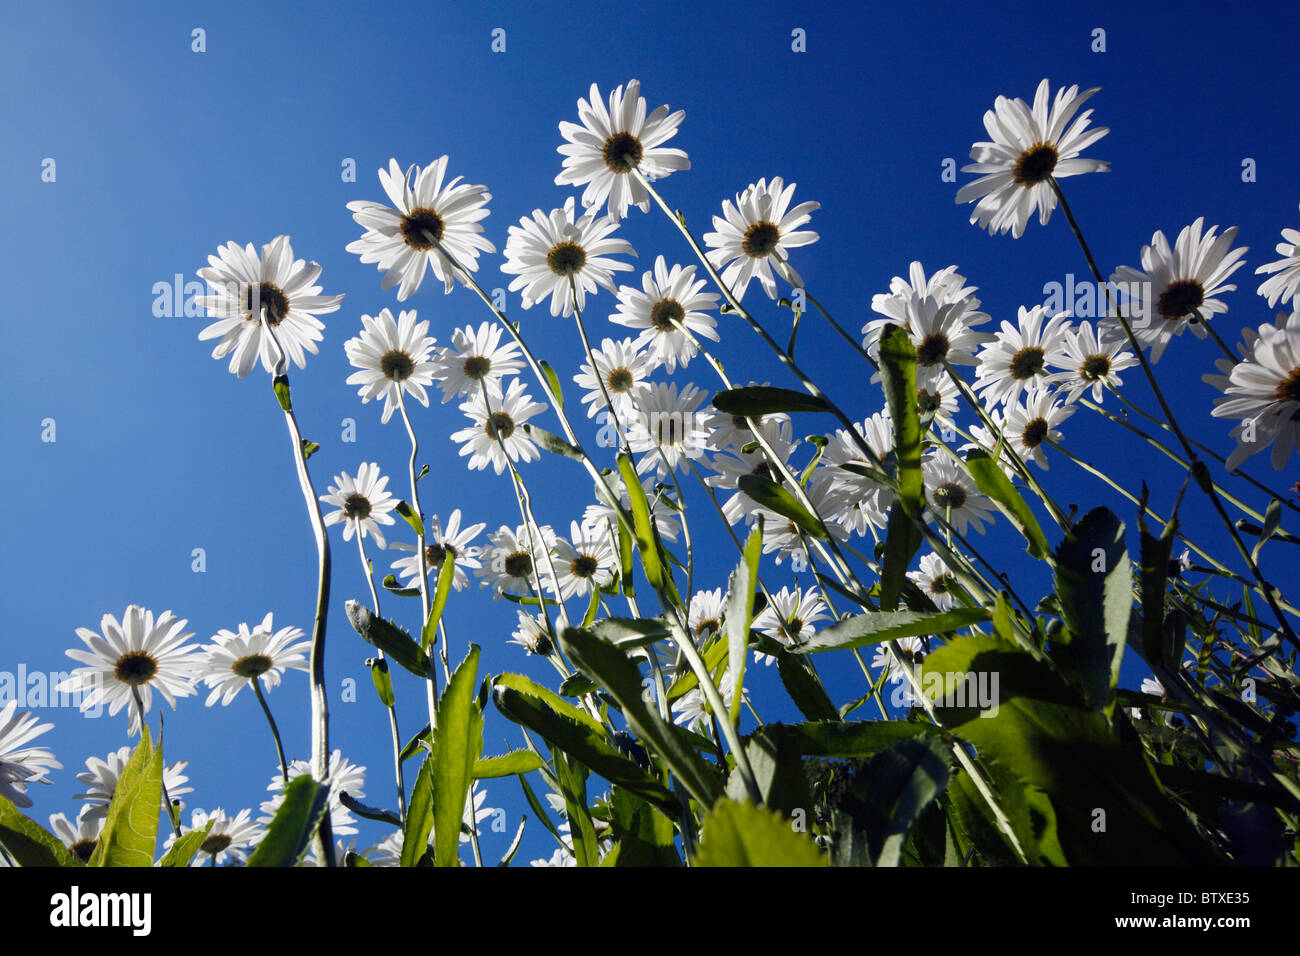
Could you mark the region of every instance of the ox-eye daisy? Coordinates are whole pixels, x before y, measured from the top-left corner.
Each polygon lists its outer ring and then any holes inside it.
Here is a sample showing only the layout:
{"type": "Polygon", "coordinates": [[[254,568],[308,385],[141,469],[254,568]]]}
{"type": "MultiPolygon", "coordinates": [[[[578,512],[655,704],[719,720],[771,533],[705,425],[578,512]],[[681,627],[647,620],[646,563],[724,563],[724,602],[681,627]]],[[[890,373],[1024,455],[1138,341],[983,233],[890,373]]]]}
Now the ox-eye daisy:
{"type": "Polygon", "coordinates": [[[514,379],[503,396],[496,388],[488,388],[486,394],[481,391],[459,406],[461,410],[474,424],[451,434],[451,440],[461,445],[460,456],[470,456],[469,466],[470,470],[484,470],[491,464],[497,475],[506,469],[507,460],[529,462],[541,457],[536,445],[521,427],[527,420],[545,410],[547,406],[532,401],[522,381],[514,379]]]}
{"type": "Polygon", "coordinates": [[[1227,469],[1234,470],[1249,457],[1273,443],[1271,462],[1275,470],[1281,470],[1291,459],[1300,437],[1300,312],[1289,316],[1279,315],[1275,325],[1261,325],[1249,357],[1232,368],[1224,396],[1217,399],[1212,416],[1237,419],[1242,423],[1231,431],[1239,445],[1226,460],[1227,469]]]}
{"type": "Polygon", "coordinates": [[[396,507],[397,499],[387,490],[388,476],[381,475],[378,464],[372,462],[360,464],[355,480],[345,472],[335,478],[327,495],[320,496],[321,501],[339,509],[324,516],[324,524],[328,526],[344,522],[344,541],[350,540],[355,530],[364,538],[368,534],[373,537],[380,548],[386,548],[386,542],[379,528],[379,524],[390,525],[396,523],[391,513],[396,507]]]}
{"type": "Polygon", "coordinates": [[[717,307],[718,294],[701,292],[708,280],[695,280],[695,266],[674,265],[669,271],[661,254],[656,260],[653,271],[643,273],[641,290],[628,286],[620,286],[617,311],[608,317],[612,322],[642,331],[636,341],[637,348],[648,348],[656,361],[672,373],[678,364],[685,368],[698,351],[692,337],[719,341],[716,320],[704,311],[717,307]]]}
{"type": "Polygon", "coordinates": [[[196,666],[195,676],[212,689],[205,703],[209,707],[219,700],[225,707],[251,682],[260,679],[264,688],[269,690],[279,685],[283,672],[287,669],[309,670],[307,658],[311,645],[300,628],[289,626],[273,630],[273,613],[268,612],[260,624],[252,628],[245,622],[240,623],[236,632],[221,628],[213,637],[213,643],[204,647],[202,658],[196,666]]]}
{"type": "Polygon", "coordinates": [[[348,376],[347,384],[360,386],[359,393],[364,404],[381,397],[385,400],[381,422],[387,423],[397,406],[403,393],[409,394],[425,406],[429,404],[426,390],[433,382],[435,370],[431,357],[436,339],[427,335],[429,320],[417,322],[416,310],[401,310],[397,321],[386,307],[375,317],[362,315],[363,330],[360,335],[345,343],[345,352],[351,364],[360,370],[348,376]]]}
{"type": "Polygon", "coordinates": [[[812,212],[821,207],[818,202],[804,202],[790,209],[790,204],[796,184],[786,185],[781,177],[773,177],[770,185],[764,177],[737,196],[735,206],[728,199],[723,201],[723,216],[713,216],[714,231],[703,235],[704,242],[710,247],[707,257],[715,268],[722,270],[721,278],[737,300],[742,299],[751,279],[757,279],[769,298],[777,299],[777,290],[773,268],[795,288],[803,287],[802,279],[787,262],[788,250],[817,242],[818,233],[798,229],[810,220],[812,212]]]}

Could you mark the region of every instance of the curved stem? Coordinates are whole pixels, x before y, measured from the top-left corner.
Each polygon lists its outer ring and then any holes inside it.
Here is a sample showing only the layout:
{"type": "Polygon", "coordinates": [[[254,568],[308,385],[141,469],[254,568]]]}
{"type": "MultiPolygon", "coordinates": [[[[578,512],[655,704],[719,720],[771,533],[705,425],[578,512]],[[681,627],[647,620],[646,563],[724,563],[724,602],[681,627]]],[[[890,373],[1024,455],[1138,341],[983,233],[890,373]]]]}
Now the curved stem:
{"type": "Polygon", "coordinates": [[[283,781],[288,779],[288,773],[287,764],[278,727],[271,713],[268,702],[266,700],[258,679],[254,677],[249,679],[262,710],[268,722],[274,741],[283,781]]]}
{"type": "MultiPolygon", "coordinates": [[[[431,610],[426,559],[425,522],[419,499],[416,466],[419,444],[404,403],[404,389],[398,389],[398,405],[411,447],[408,469],[409,482],[411,491],[411,508],[418,519],[419,527],[417,534],[417,573],[421,602],[421,629],[427,624],[431,610]]],[[[426,687],[426,702],[431,730],[437,727],[437,705],[438,698],[436,669],[430,667],[426,687]]],[[[446,671],[445,645],[441,657],[446,671]]]]}

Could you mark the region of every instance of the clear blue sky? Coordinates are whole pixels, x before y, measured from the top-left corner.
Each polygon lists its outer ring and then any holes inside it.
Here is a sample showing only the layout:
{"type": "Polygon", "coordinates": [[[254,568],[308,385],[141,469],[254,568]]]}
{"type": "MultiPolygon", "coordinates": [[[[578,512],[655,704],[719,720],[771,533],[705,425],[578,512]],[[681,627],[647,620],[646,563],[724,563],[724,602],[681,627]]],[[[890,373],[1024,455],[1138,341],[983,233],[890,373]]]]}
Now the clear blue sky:
{"type": "MultiPolygon", "coordinates": [[[[694,166],[662,183],[698,236],[722,202],[758,178],[780,175],[822,206],[811,223],[822,239],[793,258],[811,290],[854,330],[868,318],[870,299],[917,258],[931,271],[956,262],[997,322],[1043,299],[1043,284],[1087,271],[1062,215],[1014,240],[972,227],[941,167],[948,156],[962,166],[998,93],[1031,99],[1039,79],[1103,89],[1089,104],[1110,133],[1087,154],[1112,161],[1112,172],[1066,181],[1067,193],[1104,271],[1131,264],[1157,227],[1170,236],[1195,219],[1242,227],[1238,242],[1252,247],[1220,328],[1227,339],[1272,317],[1254,290],[1282,227],[1298,225],[1293,50],[1300,14],[1279,4],[1092,3],[1078,10],[1055,4],[822,5],[665,3],[618,8],[597,4],[104,4],[53,2],[0,11],[0,244],[6,359],[0,391],[0,459],[9,475],[0,572],[8,597],[0,669],[67,670],[76,629],[135,603],[187,617],[198,641],[273,610],[278,623],[310,626],[315,556],[279,413],[261,370],[240,382],[195,338],[205,319],[154,317],[154,283],[193,275],[222,242],[261,243],[288,232],[297,256],[321,262],[324,293],[349,296],[327,322],[321,353],[291,377],[303,434],[322,445],[310,468],[322,494],[335,474],[374,459],[404,487],[406,436],[348,388],[343,343],[360,329],[359,315],[398,305],[375,269],[344,250],[360,233],[344,204],[383,197],[374,171],[395,156],[403,166],[450,154],[452,172],[493,192],[487,235],[500,249],[519,216],[560,205],[574,190],[555,186],[559,121],[576,119],[577,97],[639,77],[651,109],[664,102],[687,113],[676,140],[694,166]],[[357,444],[339,442],[343,418],[357,419],[357,444]],[[206,549],[206,573],[191,572],[192,548],[206,549]],[[1257,182],[1241,182],[1243,158],[1257,160],[1257,182]],[[191,52],[193,28],[206,30],[206,53],[191,52]],[[492,29],[506,30],[506,52],[491,52],[492,29]],[[1090,51],[1096,27],[1106,29],[1106,53],[1090,51]],[[357,182],[340,181],[345,158],[356,160],[357,182]],[[57,442],[40,441],[45,418],[56,420],[57,442]],[[791,51],[794,29],[806,30],[806,53],[791,51]],[[43,159],[56,161],[56,182],[41,181],[43,159]]],[[[255,700],[245,693],[227,710],[188,697],[166,714],[168,759],[190,761],[191,807],[257,808],[276,764],[255,700]]],[[[335,746],[367,768],[367,801],[391,805],[387,727],[341,604],[365,591],[354,553],[336,530],[329,666],[335,746]],[[341,681],[357,680],[359,704],[338,702],[341,681]]],[[[432,478],[423,491],[426,511],[512,526],[518,521],[507,479],[468,471],[447,436],[464,421],[454,404],[416,413],[432,478]]],[[[36,793],[35,817],[78,810],[76,771],[125,742],[125,718],[86,720],[70,710],[44,710],[62,771],[36,793]]],[[[514,608],[474,590],[453,597],[448,618],[457,659],[470,639],[484,646],[484,671],[521,670],[550,683],[553,671],[508,643],[514,608]]],[[[1082,412],[1066,423],[1066,439],[1166,509],[1181,476],[1110,426],[1082,412]]],[[[1209,418],[1213,345],[1184,335],[1157,368],[1199,438],[1227,453],[1229,424],[1209,418]]],[[[799,349],[808,367],[858,419],[880,407],[879,393],[827,329],[810,316],[799,349]]],[[[543,520],[563,530],[588,502],[576,465],[550,457],[526,471],[543,520]]],[[[528,339],[571,382],[579,347],[571,324],[509,302],[528,339]]],[[[410,302],[445,344],[453,327],[487,318],[478,300],[427,281],[410,302]]],[[[636,281],[658,253],[688,265],[691,253],[660,216],[633,212],[620,234],[638,249],[636,281]]],[[[721,352],[733,376],[790,384],[748,331],[724,316],[721,352]]],[[[293,757],[308,757],[306,677],[296,672],[270,697],[293,757]]],[[[1131,526],[1133,510],[1057,458],[1048,479],[1062,502],[1110,503],[1131,526]]],[[[702,545],[700,586],[723,586],[734,558],[720,533],[702,545]]],[[[863,693],[848,659],[817,662],[838,701],[863,693]]],[[[751,686],[763,717],[783,717],[774,669],[758,669],[751,686]]],[[[419,688],[398,678],[404,736],[424,722],[419,688]]],[[[999,526],[988,547],[1013,573],[1022,555],[1011,530],[999,526]]],[[[522,743],[514,725],[488,713],[487,752],[522,743]]],[[[587,312],[598,337],[623,331],[603,323],[615,300],[602,291],[587,312]]],[[[511,781],[489,785],[489,804],[519,813],[518,787],[511,781]]],[[[746,301],[774,331],[789,325],[752,285],[746,301]]],[[[520,860],[550,855],[552,840],[531,823],[520,860]]],[[[1286,488],[1300,473],[1273,475],[1260,455],[1247,468],[1286,488]]],[[[1186,511],[1193,536],[1217,540],[1209,517],[1186,511]]],[[[480,269],[487,287],[508,285],[496,258],[480,269]]],[[[675,380],[717,387],[701,362],[675,380]]],[[[486,833],[484,855],[495,860],[509,837],[486,833]]],[[[362,847],[385,835],[382,827],[363,823],[362,847]]],[[[384,612],[415,615],[390,596],[384,612]]],[[[1133,372],[1131,394],[1148,401],[1133,372]]],[[[703,500],[695,522],[710,527],[703,500]]]]}

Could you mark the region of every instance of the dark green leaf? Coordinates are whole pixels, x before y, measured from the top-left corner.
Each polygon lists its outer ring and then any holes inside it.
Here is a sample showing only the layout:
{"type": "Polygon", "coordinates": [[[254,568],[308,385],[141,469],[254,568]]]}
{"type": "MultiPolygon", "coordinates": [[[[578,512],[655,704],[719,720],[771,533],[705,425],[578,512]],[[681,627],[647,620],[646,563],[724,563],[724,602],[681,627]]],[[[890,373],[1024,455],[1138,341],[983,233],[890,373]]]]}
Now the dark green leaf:
{"type": "Polygon", "coordinates": [[[0,795],[0,842],[21,867],[79,867],[83,865],[55,836],[21,813],[9,799],[0,795]]]}
{"type": "Polygon", "coordinates": [[[329,801],[329,788],[305,773],[289,781],[285,791],[284,800],[268,827],[267,833],[247,862],[248,867],[293,867],[309,844],[329,801]]]}
{"type": "Polygon", "coordinates": [[[544,449],[559,456],[580,462],[585,461],[585,454],[580,447],[573,445],[556,435],[530,423],[526,423],[521,426],[525,433],[544,449]]]}
{"type": "Polygon", "coordinates": [[[823,523],[797,500],[793,493],[782,485],[756,474],[741,475],[738,481],[738,489],[761,505],[791,520],[802,529],[815,537],[824,538],[828,537],[828,533],[823,523]]]}
{"type": "Polygon", "coordinates": [[[989,620],[990,612],[982,607],[971,608],[955,607],[943,612],[887,611],[867,612],[849,617],[817,632],[809,639],[790,648],[793,653],[801,654],[856,647],[909,637],[939,634],[957,630],[989,620]]]}
{"type": "Polygon", "coordinates": [[[751,418],[779,413],[798,412],[822,412],[830,410],[830,404],[825,399],[802,392],[770,386],[747,386],[721,391],[715,394],[712,404],[720,411],[728,415],[751,418]]]}
{"type": "Polygon", "coordinates": [[[1029,553],[1036,558],[1044,558],[1048,553],[1049,545],[1035,516],[1022,495],[1012,484],[998,465],[986,452],[980,449],[974,449],[967,453],[966,463],[967,469],[980,491],[992,500],[1026,539],[1029,553]]]}
{"type": "Polygon", "coordinates": [[[827,865],[827,860],[809,835],[795,831],[779,813],[747,803],[739,803],[725,798],[717,801],[705,818],[700,841],[693,863],[700,867],[821,867],[827,865]]]}
{"type": "Polygon", "coordinates": [[[408,671],[423,679],[430,673],[432,663],[416,642],[405,632],[390,622],[376,616],[357,601],[347,601],[344,607],[350,622],[359,635],[368,643],[384,651],[387,656],[408,671]]]}
{"type": "Polygon", "coordinates": [[[419,539],[428,536],[421,517],[415,513],[411,506],[404,500],[399,500],[395,508],[396,512],[410,525],[419,539]]]}

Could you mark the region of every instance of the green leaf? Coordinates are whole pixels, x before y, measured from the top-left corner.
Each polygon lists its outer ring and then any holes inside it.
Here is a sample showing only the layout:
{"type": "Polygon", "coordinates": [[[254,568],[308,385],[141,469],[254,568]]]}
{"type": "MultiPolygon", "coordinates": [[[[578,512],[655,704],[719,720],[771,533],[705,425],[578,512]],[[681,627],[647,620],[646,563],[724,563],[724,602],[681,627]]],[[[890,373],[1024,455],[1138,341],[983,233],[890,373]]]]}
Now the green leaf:
{"type": "Polygon", "coordinates": [[[320,447],[317,443],[304,439],[300,439],[302,455],[304,461],[308,460],[320,447]]]}
{"type": "Polygon", "coordinates": [[[418,597],[421,593],[419,587],[411,587],[400,585],[394,575],[388,573],[383,580],[382,584],[385,589],[399,596],[418,597]]]}
{"type": "MultiPolygon", "coordinates": [[[[1142,589],[1141,593],[1142,623],[1141,632],[1144,658],[1150,662],[1171,665],[1166,656],[1163,624],[1168,571],[1172,542],[1171,536],[1162,534],[1160,538],[1154,537],[1143,528],[1140,536],[1142,589]]],[[[1176,526],[1171,520],[1169,528],[1176,526]]],[[[1177,666],[1177,660],[1172,666],[1177,666]]]]}
{"type": "Polygon", "coordinates": [[[966,467],[981,492],[991,499],[1027,540],[1029,553],[1036,558],[1043,558],[1048,554],[1049,545],[1034,514],[1021,494],[987,453],[980,449],[974,449],[967,453],[966,467]]]}
{"type": "Polygon", "coordinates": [[[427,753],[427,745],[430,735],[430,725],[426,723],[424,727],[411,738],[401,750],[399,757],[402,762],[407,761],[410,757],[423,750],[427,753]]]}
{"type": "Polygon", "coordinates": [[[809,835],[795,831],[779,813],[747,803],[740,803],[725,798],[717,801],[704,820],[701,838],[693,864],[700,867],[822,867],[827,865],[827,860],[809,835]]]}
{"type": "Polygon", "coordinates": [[[293,867],[306,850],[329,803],[329,788],[305,773],[289,781],[285,791],[284,800],[271,822],[266,835],[246,863],[250,867],[293,867]]]}
{"type": "Polygon", "coordinates": [[[586,784],[588,773],[585,767],[568,757],[561,751],[555,754],[556,771],[565,803],[575,861],[578,867],[593,867],[599,865],[599,847],[594,825],[587,807],[586,784]]]}
{"type": "Polygon", "coordinates": [[[433,784],[433,757],[426,757],[420,767],[409,801],[401,855],[399,862],[401,867],[415,867],[428,850],[430,834],[434,827],[433,784]]]}
{"type": "Polygon", "coordinates": [[[381,702],[385,708],[391,708],[395,706],[395,698],[391,678],[386,660],[378,658],[368,660],[373,683],[381,702]]]}
{"type": "Polygon", "coordinates": [[[1262,528],[1257,541],[1252,549],[1251,558],[1253,562],[1257,562],[1260,551],[1264,545],[1272,536],[1279,526],[1282,512],[1280,499],[1270,498],[1266,508],[1262,528]]]}
{"type": "Polygon", "coordinates": [[[602,777],[649,801],[666,813],[675,814],[681,809],[678,801],[659,780],[612,746],[601,732],[557,713],[543,701],[499,684],[494,689],[494,700],[499,710],[511,720],[537,732],[557,751],[565,753],[602,777]]]}
{"type": "Polygon", "coordinates": [[[278,375],[273,380],[273,389],[280,407],[286,412],[292,411],[289,381],[286,375],[278,375]]]}
{"type": "Polygon", "coordinates": [[[733,676],[734,693],[729,716],[733,725],[738,726],[743,695],[743,681],[748,649],[748,639],[752,620],[762,543],[761,522],[750,534],[744,547],[741,560],[730,576],[725,625],[727,640],[729,669],[733,676]]]}
{"type": "Polygon", "coordinates": [[[1056,551],[1055,585],[1066,630],[1054,659],[1075,677],[1089,706],[1111,713],[1132,605],[1132,570],[1125,543],[1125,526],[1110,510],[1098,507],[1076,522],[1056,551]]]}
{"type": "Polygon", "coordinates": [[[521,426],[525,433],[544,449],[552,453],[568,459],[580,462],[585,461],[585,454],[581,448],[571,444],[562,438],[538,426],[526,422],[521,426]]]}
{"type": "Polygon", "coordinates": [[[163,868],[187,868],[204,843],[216,821],[210,819],[202,829],[194,830],[184,834],[178,839],[161,859],[157,865],[163,868]]]}
{"type": "Polygon", "coordinates": [[[163,762],[161,748],[154,748],[147,724],[142,729],[142,737],[121,774],[107,813],[103,829],[88,864],[93,867],[151,867],[154,863],[162,793],[163,762]]]}
{"type": "Polygon", "coordinates": [[[617,460],[620,474],[630,499],[637,548],[642,557],[642,564],[648,581],[655,590],[662,593],[675,603],[681,603],[663,553],[663,547],[652,518],[645,492],[631,460],[626,454],[620,453],[617,460]]]}
{"type": "Polygon", "coordinates": [[[822,398],[802,392],[770,386],[747,386],[720,391],[714,395],[712,404],[720,411],[728,415],[751,418],[778,413],[797,412],[825,412],[831,409],[830,403],[822,398]]]}
{"type": "Polygon", "coordinates": [[[473,768],[474,779],[485,779],[502,777],[531,772],[545,766],[545,761],[534,752],[527,750],[514,750],[506,754],[477,759],[473,768]]]}
{"type": "Polygon", "coordinates": [[[561,696],[579,698],[589,693],[593,693],[599,691],[599,685],[583,674],[572,674],[561,682],[559,692],[561,696]]]}
{"type": "Polygon", "coordinates": [[[929,723],[905,721],[851,721],[828,720],[791,724],[767,723],[760,730],[769,737],[786,736],[797,744],[801,753],[809,757],[864,757],[902,741],[921,735],[941,735],[941,729],[929,723]]]}
{"type": "Polygon", "coordinates": [[[614,785],[611,798],[611,827],[617,854],[613,865],[619,867],[672,867],[682,865],[674,843],[674,829],[671,820],[623,788],[614,785]]]}
{"type": "Polygon", "coordinates": [[[981,607],[956,607],[942,612],[890,611],[867,612],[849,617],[816,633],[808,640],[790,647],[791,652],[801,654],[856,647],[904,638],[944,633],[957,630],[989,620],[991,612],[981,607]]]}
{"type": "Polygon", "coordinates": [[[483,716],[474,699],[480,648],[472,643],[465,660],[458,666],[440,699],[437,724],[433,733],[432,770],[434,826],[434,866],[447,867],[459,865],[458,849],[460,832],[467,799],[472,783],[475,764],[482,750],[483,716]]]}
{"type": "Polygon", "coordinates": [[[610,617],[595,622],[588,629],[603,639],[622,648],[634,648],[646,646],[669,637],[671,633],[662,618],[632,618],[610,617]]]}
{"type": "Polygon", "coordinates": [[[899,496],[908,514],[919,517],[924,500],[920,440],[921,436],[917,405],[916,351],[904,328],[891,324],[880,338],[880,356],[883,387],[894,430],[899,496]]]}
{"type": "Polygon", "coordinates": [[[604,726],[585,711],[568,702],[549,689],[522,675],[505,672],[494,679],[494,688],[505,687],[524,695],[541,701],[558,714],[583,725],[596,734],[603,736],[605,732],[604,726]]]}
{"type": "Polygon", "coordinates": [[[410,525],[419,539],[428,536],[421,517],[415,513],[410,504],[403,500],[399,500],[395,508],[396,512],[410,525]]]}
{"type": "Polygon", "coordinates": [[[642,684],[638,668],[622,651],[590,633],[567,627],[559,636],[560,645],[575,665],[603,686],[618,704],[632,731],[657,751],[695,799],[704,805],[711,805],[722,791],[714,772],[674,733],[676,729],[648,706],[642,695],[642,684]]]}
{"type": "Polygon", "coordinates": [[[455,572],[455,562],[444,557],[438,577],[429,616],[422,630],[420,648],[426,653],[435,645],[439,623],[454,582],[455,572]]]}
{"type": "Polygon", "coordinates": [[[808,659],[780,649],[776,654],[779,675],[787,692],[802,714],[809,720],[838,720],[838,711],[808,659]]]}
{"type": "Polygon", "coordinates": [[[345,791],[339,791],[337,795],[340,803],[349,810],[364,818],[381,822],[400,828],[403,826],[400,816],[394,811],[369,805],[361,802],[345,791]]]}
{"type": "Polygon", "coordinates": [[[819,538],[825,538],[829,536],[824,524],[798,501],[793,493],[783,486],[759,475],[749,474],[740,476],[738,483],[739,490],[761,505],[791,520],[805,531],[819,538]]]}
{"type": "Polygon", "coordinates": [[[22,867],[79,867],[83,865],[60,840],[20,812],[14,803],[0,795],[0,843],[22,867]]]}
{"type": "Polygon", "coordinates": [[[909,567],[923,540],[922,533],[912,518],[908,516],[901,501],[895,501],[889,509],[881,574],[879,604],[882,609],[888,611],[895,609],[907,581],[906,575],[909,567]]]}
{"type": "Polygon", "coordinates": [[[555,371],[545,360],[540,360],[539,364],[550,386],[551,391],[561,411],[564,407],[564,401],[559,378],[555,371]]]}
{"type": "Polygon", "coordinates": [[[344,605],[349,621],[363,640],[385,652],[387,656],[408,671],[423,679],[427,678],[432,669],[432,662],[415,641],[405,632],[390,622],[376,616],[357,601],[351,600],[344,605]]]}
{"type": "MultiPolygon", "coordinates": [[[[767,734],[766,727],[761,727],[745,740],[744,746],[762,802],[765,807],[779,811],[788,818],[805,817],[813,803],[797,737],[786,733],[767,734]]],[[[740,803],[747,799],[748,788],[738,769],[734,768],[727,781],[727,797],[740,803]]]]}

